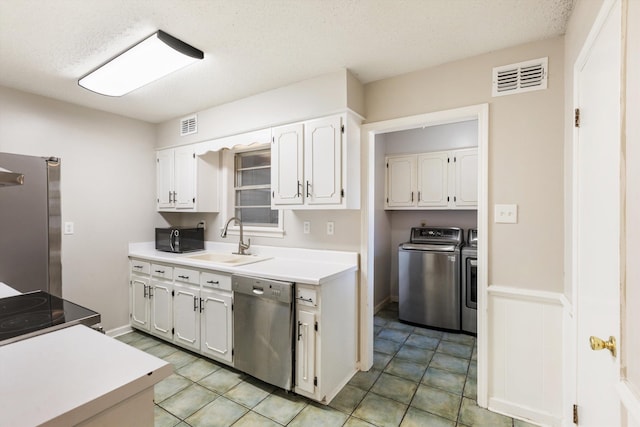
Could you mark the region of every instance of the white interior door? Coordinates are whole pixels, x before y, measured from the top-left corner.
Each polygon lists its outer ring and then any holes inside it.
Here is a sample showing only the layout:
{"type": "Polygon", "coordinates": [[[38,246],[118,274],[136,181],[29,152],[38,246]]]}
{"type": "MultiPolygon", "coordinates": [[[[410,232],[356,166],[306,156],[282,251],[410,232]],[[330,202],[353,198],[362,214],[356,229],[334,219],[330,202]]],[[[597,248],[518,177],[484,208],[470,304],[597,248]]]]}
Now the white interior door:
{"type": "Polygon", "coordinates": [[[580,113],[580,124],[576,131],[574,154],[574,283],[576,298],[575,312],[577,325],[576,348],[577,387],[576,394],[580,426],[620,426],[620,400],[616,389],[620,376],[619,356],[607,350],[593,351],[590,347],[590,336],[596,336],[608,341],[610,336],[619,342],[620,334],[621,185],[620,176],[621,147],[620,128],[621,28],[621,6],[619,0],[605,2],[576,65],[575,72],[577,103],[580,113]]]}

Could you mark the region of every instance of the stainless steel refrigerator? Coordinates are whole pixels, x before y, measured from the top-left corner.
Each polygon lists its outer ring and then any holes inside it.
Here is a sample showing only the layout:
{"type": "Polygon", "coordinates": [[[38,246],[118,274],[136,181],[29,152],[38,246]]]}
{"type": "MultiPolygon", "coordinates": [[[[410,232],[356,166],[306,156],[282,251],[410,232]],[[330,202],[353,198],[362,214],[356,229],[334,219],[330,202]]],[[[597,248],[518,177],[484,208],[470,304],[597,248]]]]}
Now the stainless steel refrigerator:
{"type": "Polygon", "coordinates": [[[0,153],[0,281],[24,293],[37,290],[42,290],[57,296],[62,297],[61,269],[60,161],[56,158],[47,158],[4,153],[0,153]]]}

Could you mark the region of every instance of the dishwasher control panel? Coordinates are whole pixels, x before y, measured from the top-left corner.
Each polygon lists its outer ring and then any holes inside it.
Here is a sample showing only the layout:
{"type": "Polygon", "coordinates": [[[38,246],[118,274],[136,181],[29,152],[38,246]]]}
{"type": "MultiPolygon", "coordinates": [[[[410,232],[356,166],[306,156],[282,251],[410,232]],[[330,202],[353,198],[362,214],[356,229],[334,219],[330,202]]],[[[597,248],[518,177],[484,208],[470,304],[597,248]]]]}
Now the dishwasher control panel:
{"type": "Polygon", "coordinates": [[[278,281],[274,280],[257,278],[245,276],[232,275],[232,291],[265,299],[274,300],[285,303],[291,303],[293,291],[293,283],[278,281]]]}

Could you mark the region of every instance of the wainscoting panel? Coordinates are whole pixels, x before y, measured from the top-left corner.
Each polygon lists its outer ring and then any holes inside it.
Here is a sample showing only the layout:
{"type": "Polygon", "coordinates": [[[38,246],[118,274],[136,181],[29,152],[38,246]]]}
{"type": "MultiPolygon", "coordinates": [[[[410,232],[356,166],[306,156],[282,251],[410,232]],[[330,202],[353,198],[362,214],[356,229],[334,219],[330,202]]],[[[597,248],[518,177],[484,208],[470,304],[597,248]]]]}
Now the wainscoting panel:
{"type": "Polygon", "coordinates": [[[534,291],[495,285],[488,287],[488,350],[489,408],[496,411],[544,425],[560,426],[562,422],[563,382],[563,302],[566,301],[560,293],[534,291]]]}

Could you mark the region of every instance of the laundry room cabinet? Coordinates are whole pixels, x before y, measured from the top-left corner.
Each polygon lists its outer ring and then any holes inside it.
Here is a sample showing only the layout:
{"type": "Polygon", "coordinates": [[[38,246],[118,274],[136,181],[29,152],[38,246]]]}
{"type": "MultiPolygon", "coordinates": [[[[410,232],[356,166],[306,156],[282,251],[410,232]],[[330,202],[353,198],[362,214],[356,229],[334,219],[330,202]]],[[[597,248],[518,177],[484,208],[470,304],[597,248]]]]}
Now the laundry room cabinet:
{"type": "Polygon", "coordinates": [[[207,153],[203,155],[196,155],[194,145],[189,145],[181,147],[157,150],[156,157],[157,211],[219,212],[218,194],[219,153],[207,153]]]}
{"type": "Polygon", "coordinates": [[[280,209],[359,209],[360,189],[359,122],[349,114],[343,114],[272,128],[271,167],[272,207],[280,209]]]}
{"type": "Polygon", "coordinates": [[[477,148],[404,155],[391,155],[386,157],[385,202],[385,209],[472,209],[477,207],[477,148]]]}

